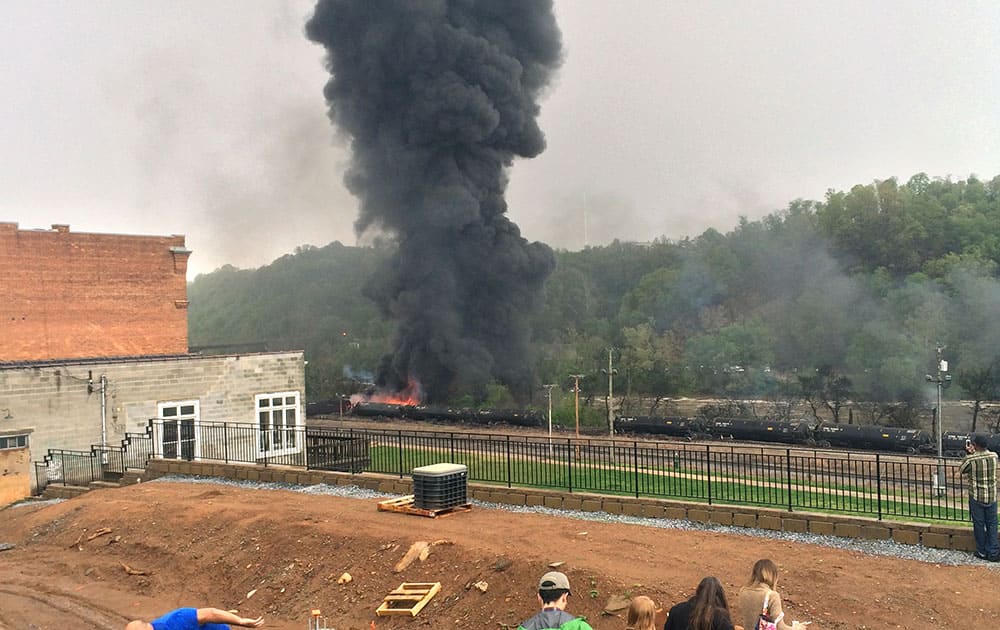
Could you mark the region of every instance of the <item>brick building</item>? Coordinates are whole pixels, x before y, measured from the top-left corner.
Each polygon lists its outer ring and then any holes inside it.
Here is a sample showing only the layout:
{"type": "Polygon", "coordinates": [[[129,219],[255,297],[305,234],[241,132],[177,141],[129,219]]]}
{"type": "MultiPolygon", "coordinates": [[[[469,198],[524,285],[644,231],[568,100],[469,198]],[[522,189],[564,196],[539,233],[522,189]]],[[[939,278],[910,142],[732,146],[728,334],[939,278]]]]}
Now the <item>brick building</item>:
{"type": "Polygon", "coordinates": [[[197,458],[200,450],[197,428],[201,423],[222,422],[254,424],[262,432],[304,427],[305,383],[303,351],[293,351],[205,356],[188,353],[186,275],[189,252],[182,236],[138,236],[72,233],[66,225],[56,225],[50,230],[19,230],[16,223],[0,223],[0,282],[5,298],[0,304],[0,505],[24,496],[39,483],[27,462],[42,460],[53,448],[85,452],[121,445],[126,433],[144,432],[152,418],[163,428],[157,436],[156,453],[179,459],[197,458]]]}
{"type": "Polygon", "coordinates": [[[187,261],[191,252],[185,247],[184,236],[141,236],[77,233],[71,232],[68,225],[53,225],[51,230],[19,230],[17,223],[0,223],[0,275],[5,297],[0,303],[0,362],[55,359],[176,354],[187,353],[186,282],[187,261]]]}

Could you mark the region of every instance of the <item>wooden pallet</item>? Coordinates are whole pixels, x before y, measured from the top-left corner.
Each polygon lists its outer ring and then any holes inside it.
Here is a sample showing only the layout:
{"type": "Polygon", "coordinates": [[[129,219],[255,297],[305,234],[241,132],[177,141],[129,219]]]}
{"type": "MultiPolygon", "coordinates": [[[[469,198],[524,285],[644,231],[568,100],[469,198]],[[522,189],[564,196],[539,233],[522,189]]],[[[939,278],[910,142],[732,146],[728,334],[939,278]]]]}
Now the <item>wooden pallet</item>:
{"type": "Polygon", "coordinates": [[[398,498],[381,501],[378,505],[378,510],[396,512],[419,515],[432,518],[442,517],[457,513],[470,511],[472,507],[471,503],[439,509],[426,509],[414,507],[414,495],[409,495],[398,498]]]}
{"type": "Polygon", "coordinates": [[[376,611],[377,616],[404,615],[416,616],[441,588],[441,582],[429,583],[404,583],[386,595],[382,603],[376,611]]]}

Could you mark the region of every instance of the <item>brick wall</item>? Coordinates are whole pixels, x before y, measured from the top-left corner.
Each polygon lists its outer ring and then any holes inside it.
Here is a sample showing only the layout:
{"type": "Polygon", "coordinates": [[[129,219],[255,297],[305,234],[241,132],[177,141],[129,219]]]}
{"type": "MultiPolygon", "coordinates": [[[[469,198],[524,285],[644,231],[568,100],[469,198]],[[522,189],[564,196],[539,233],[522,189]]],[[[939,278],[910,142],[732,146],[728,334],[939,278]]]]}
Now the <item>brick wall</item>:
{"type": "Polygon", "coordinates": [[[0,302],[0,362],[99,357],[177,354],[187,352],[186,268],[189,251],[185,248],[183,236],[143,236],[72,233],[66,225],[54,225],[52,230],[19,230],[16,223],[0,223],[0,280],[5,298],[0,302]]]}
{"type": "Polygon", "coordinates": [[[101,443],[101,407],[100,376],[106,377],[106,420],[107,442],[119,446],[126,432],[143,432],[149,419],[157,416],[159,402],[199,401],[200,421],[256,423],[254,395],[263,393],[299,392],[303,415],[305,400],[304,357],[301,351],[236,355],[188,356],[159,358],[69,362],[0,366],[0,408],[9,409],[12,419],[0,421],[8,431],[33,429],[29,443],[32,461],[40,461],[50,448],[84,450],[101,443]],[[88,375],[92,376],[93,383],[88,394],[88,375]]]}

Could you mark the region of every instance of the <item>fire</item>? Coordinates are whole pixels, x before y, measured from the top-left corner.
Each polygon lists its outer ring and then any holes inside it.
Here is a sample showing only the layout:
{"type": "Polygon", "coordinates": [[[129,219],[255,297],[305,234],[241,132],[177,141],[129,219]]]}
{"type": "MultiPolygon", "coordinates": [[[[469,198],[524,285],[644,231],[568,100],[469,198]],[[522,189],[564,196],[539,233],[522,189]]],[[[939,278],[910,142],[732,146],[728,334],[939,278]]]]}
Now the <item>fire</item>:
{"type": "Polygon", "coordinates": [[[408,380],[407,386],[402,390],[398,392],[376,392],[370,395],[357,394],[351,395],[351,405],[355,404],[359,402],[370,402],[403,405],[421,405],[423,398],[423,392],[420,383],[412,375],[408,380]]]}

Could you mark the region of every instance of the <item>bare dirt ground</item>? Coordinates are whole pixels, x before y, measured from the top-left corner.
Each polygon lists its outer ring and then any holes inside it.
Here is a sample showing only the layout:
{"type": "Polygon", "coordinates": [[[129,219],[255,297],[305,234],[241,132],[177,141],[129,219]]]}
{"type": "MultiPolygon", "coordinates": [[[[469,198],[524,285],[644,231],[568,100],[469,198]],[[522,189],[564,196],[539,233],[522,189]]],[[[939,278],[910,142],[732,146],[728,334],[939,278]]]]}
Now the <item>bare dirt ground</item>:
{"type": "Polygon", "coordinates": [[[150,618],[178,606],[217,606],[266,617],[268,628],[305,630],[310,609],[319,608],[337,630],[381,628],[512,628],[535,612],[536,581],[552,562],[562,562],[574,588],[569,611],[587,617],[596,630],[625,628],[623,617],[601,614],[612,595],[648,594],[666,608],[688,596],[703,575],[719,576],[732,600],[758,557],[776,559],[783,573],[779,584],[789,619],[813,620],[812,629],[937,629],[943,627],[996,627],[1000,585],[994,565],[951,567],[880,557],[804,544],[706,532],[668,530],[632,525],[589,522],[554,516],[515,513],[481,508],[436,519],[377,511],[376,501],[208,484],[149,483],[117,489],[98,490],[69,501],[0,510],[0,540],[16,547],[0,553],[0,629],[90,628],[121,629],[130,618],[150,618]],[[384,595],[403,582],[442,582],[441,591],[416,618],[375,616],[384,595]],[[396,574],[394,567],[415,541],[448,541],[432,547],[429,557],[396,574]],[[345,585],[336,582],[345,571],[354,579],[345,585]],[[481,580],[489,585],[484,593],[472,585],[481,580]]]}

